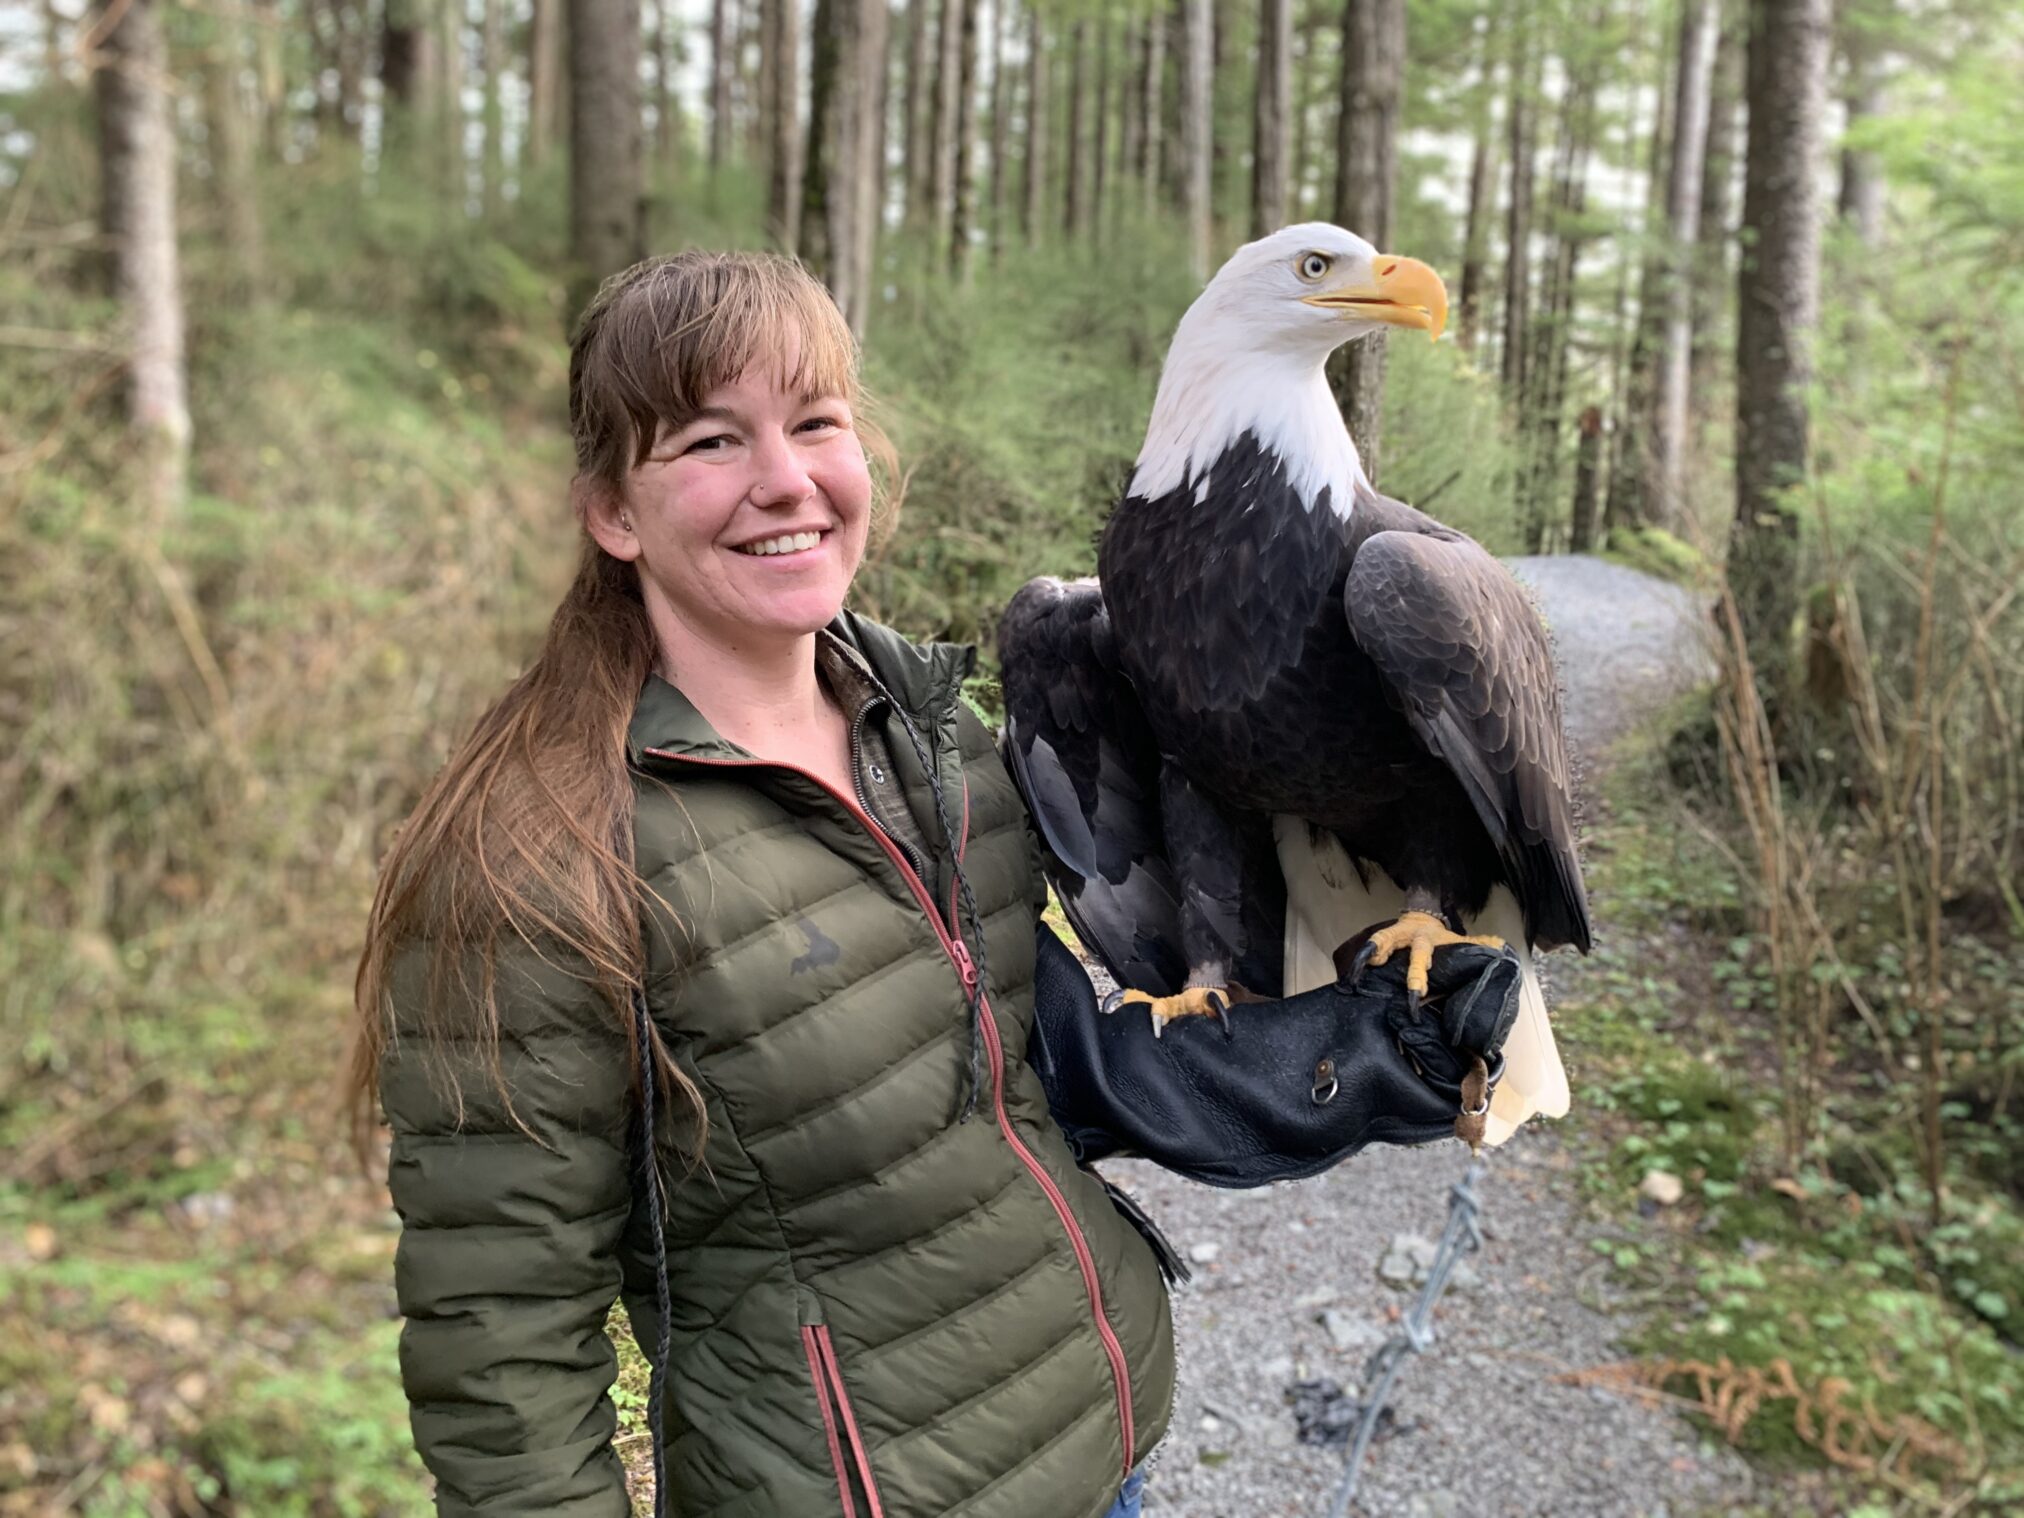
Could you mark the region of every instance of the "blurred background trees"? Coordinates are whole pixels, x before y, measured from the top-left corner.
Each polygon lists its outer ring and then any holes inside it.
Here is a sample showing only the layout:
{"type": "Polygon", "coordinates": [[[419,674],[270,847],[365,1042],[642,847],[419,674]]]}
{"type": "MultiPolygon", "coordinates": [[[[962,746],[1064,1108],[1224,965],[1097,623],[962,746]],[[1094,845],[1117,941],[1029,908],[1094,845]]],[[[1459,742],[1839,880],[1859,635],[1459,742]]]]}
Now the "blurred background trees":
{"type": "Polygon", "coordinates": [[[770,245],[808,260],[866,341],[867,373],[908,471],[901,525],[861,578],[859,604],[914,635],[981,640],[1026,575],[1088,571],[1093,533],[1134,459],[1168,334],[1202,279],[1243,239],[1287,220],[1334,219],[1443,271],[1455,305],[1448,341],[1372,343],[1337,359],[1336,391],[1382,486],[1508,552],[1595,552],[1732,597],[1723,700],[1686,720],[1671,777],[1731,868],[1737,966],[1707,1014],[1776,1028],[1777,1162],[1870,1188],[1875,1217],[1917,1216],[1947,1323],[2015,1337],[2024,1283],[1945,1229],[2012,1239],[2024,1160],[2024,751],[2024,426],[2024,19],[2003,0],[983,0],[46,0],[0,13],[0,989],[0,1504],[87,1480],[108,1512],[415,1512],[382,1322],[387,1238],[375,1198],[340,1180],[324,1104],[374,861],[453,737],[528,654],[569,563],[564,338],[588,289],[647,250],[770,245]]]}

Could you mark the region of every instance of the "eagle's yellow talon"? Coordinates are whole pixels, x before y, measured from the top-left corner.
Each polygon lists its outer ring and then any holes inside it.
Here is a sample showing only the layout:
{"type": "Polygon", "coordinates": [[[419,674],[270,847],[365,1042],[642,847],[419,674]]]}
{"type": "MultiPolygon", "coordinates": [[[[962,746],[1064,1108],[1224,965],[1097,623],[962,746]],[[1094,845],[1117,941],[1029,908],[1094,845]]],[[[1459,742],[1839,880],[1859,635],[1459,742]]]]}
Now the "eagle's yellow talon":
{"type": "Polygon", "coordinates": [[[1230,998],[1221,987],[1188,987],[1175,996],[1158,997],[1133,989],[1124,990],[1121,997],[1121,1004],[1142,1004],[1148,1007],[1152,1020],[1155,1038],[1159,1036],[1168,1022],[1187,1016],[1221,1016],[1227,1009],[1230,998]]]}
{"type": "Polygon", "coordinates": [[[1432,914],[1409,910],[1391,924],[1374,932],[1370,940],[1370,964],[1383,966],[1400,947],[1408,950],[1407,989],[1416,996],[1425,997],[1429,987],[1428,976],[1435,949],[1463,944],[1499,949],[1506,947],[1502,939],[1487,935],[1459,935],[1452,932],[1432,914]]]}

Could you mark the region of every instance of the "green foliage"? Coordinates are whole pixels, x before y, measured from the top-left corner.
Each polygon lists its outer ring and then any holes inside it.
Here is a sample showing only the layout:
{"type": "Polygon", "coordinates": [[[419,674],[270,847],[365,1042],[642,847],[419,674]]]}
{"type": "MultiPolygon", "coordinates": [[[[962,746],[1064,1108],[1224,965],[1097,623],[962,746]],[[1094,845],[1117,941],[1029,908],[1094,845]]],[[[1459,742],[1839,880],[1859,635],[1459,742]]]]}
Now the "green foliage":
{"type": "Polygon", "coordinates": [[[1704,556],[1689,543],[1660,526],[1628,524],[1611,529],[1605,557],[1663,579],[1697,588],[1706,587],[1713,580],[1713,571],[1704,556]]]}

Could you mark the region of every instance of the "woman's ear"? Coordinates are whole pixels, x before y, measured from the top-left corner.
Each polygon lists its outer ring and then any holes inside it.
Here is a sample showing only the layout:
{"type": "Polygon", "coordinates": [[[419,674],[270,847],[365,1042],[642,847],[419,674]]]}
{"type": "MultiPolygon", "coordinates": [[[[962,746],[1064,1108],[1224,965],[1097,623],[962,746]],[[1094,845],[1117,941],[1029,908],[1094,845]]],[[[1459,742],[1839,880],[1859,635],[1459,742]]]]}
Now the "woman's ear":
{"type": "Polygon", "coordinates": [[[586,529],[604,552],[624,563],[638,559],[642,550],[627,507],[619,491],[603,481],[578,476],[571,485],[572,505],[586,529]]]}

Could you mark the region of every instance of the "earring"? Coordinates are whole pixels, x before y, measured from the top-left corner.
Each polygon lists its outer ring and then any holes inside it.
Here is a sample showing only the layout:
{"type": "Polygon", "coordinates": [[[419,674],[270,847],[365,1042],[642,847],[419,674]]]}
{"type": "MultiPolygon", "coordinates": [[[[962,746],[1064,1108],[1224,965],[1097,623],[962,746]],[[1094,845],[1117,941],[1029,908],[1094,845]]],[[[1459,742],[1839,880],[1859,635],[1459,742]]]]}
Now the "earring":
{"type": "Polygon", "coordinates": [[[629,516],[622,513],[620,518],[622,527],[627,533],[633,532],[633,525],[629,516]]]}

